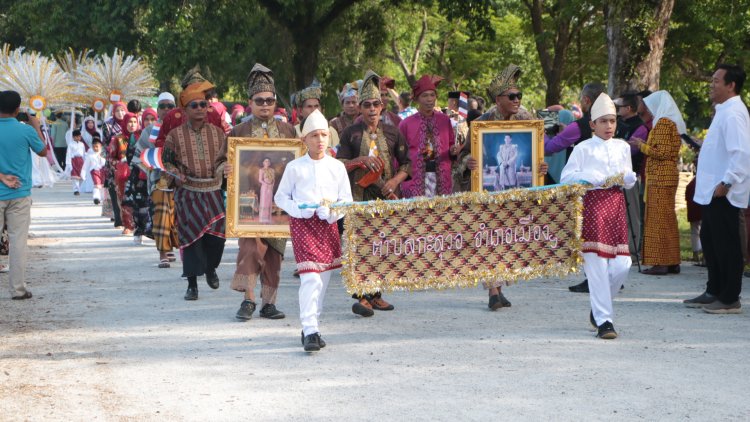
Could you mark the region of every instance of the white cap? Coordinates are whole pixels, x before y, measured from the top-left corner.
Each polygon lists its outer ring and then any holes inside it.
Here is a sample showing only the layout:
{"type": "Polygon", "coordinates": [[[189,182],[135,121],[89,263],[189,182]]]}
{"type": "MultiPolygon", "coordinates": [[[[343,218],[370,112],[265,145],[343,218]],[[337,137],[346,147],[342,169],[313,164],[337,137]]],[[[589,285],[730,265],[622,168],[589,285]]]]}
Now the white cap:
{"type": "Polygon", "coordinates": [[[170,101],[173,103],[175,103],[175,98],[171,93],[167,92],[163,92],[159,94],[157,102],[160,102],[166,100],[170,101]]]}
{"type": "Polygon", "coordinates": [[[306,136],[310,133],[317,130],[328,130],[329,127],[328,122],[325,117],[320,111],[316,109],[305,119],[304,125],[302,129],[302,137],[306,136]]]}
{"type": "Polygon", "coordinates": [[[591,108],[591,120],[594,121],[599,118],[603,116],[610,115],[616,115],[617,113],[616,108],[614,103],[609,96],[605,93],[601,93],[599,97],[596,100],[591,108]]]}

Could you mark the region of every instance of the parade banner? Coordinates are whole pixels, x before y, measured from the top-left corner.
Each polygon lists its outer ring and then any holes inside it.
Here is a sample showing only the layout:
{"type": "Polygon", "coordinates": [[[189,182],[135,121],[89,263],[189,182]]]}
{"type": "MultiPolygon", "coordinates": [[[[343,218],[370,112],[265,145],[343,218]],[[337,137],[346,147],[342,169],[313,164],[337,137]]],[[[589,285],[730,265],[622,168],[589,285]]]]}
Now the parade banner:
{"type": "Polygon", "coordinates": [[[361,294],[383,291],[472,287],[481,282],[496,285],[547,276],[561,277],[578,270],[581,263],[582,198],[587,188],[582,183],[525,189],[516,189],[499,192],[463,193],[445,197],[357,203],[346,206],[343,280],[349,292],[361,294]]]}

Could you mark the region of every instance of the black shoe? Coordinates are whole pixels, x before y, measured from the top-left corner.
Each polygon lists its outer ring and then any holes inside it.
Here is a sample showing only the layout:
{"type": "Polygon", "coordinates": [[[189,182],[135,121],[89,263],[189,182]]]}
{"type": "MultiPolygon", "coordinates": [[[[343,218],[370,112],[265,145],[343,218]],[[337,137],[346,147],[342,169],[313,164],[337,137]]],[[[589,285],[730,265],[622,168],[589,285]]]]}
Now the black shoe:
{"type": "Polygon", "coordinates": [[[76,191],[75,193],[74,191],[74,196],[80,196],[80,192],[76,191]]]}
{"type": "Polygon", "coordinates": [[[220,285],[220,281],[217,274],[215,270],[210,270],[210,271],[206,273],[206,280],[208,285],[213,289],[218,289],[220,285]]]}
{"type": "Polygon", "coordinates": [[[510,301],[501,293],[499,293],[499,299],[503,307],[511,307],[512,305],[510,301]]]}
{"type": "Polygon", "coordinates": [[[184,299],[189,301],[193,301],[198,299],[198,292],[197,288],[193,287],[188,287],[188,288],[185,294],[184,299]]]}
{"type": "Polygon", "coordinates": [[[494,311],[503,307],[503,305],[501,301],[500,300],[499,295],[493,295],[489,297],[489,299],[488,308],[493,311],[494,311]]]}
{"type": "Polygon", "coordinates": [[[303,346],[305,351],[308,352],[319,351],[321,347],[319,342],[320,338],[318,333],[314,333],[304,337],[303,346]]]}
{"type": "Polygon", "coordinates": [[[591,325],[593,329],[598,329],[598,327],[595,320],[593,316],[593,311],[590,311],[590,320],[589,320],[591,325]]]}
{"type": "Polygon", "coordinates": [[[269,303],[263,306],[259,313],[260,317],[270,319],[281,319],[285,318],[285,314],[277,309],[274,304],[269,303]]]}
{"type": "Polygon", "coordinates": [[[667,267],[667,269],[668,273],[673,274],[679,274],[681,269],[679,264],[675,264],[677,265],[672,265],[667,267]]]}
{"type": "Polygon", "coordinates": [[[256,304],[252,300],[246,299],[241,304],[240,308],[236,314],[236,319],[246,321],[252,319],[252,316],[256,308],[256,304]]]}
{"type": "Polygon", "coordinates": [[[99,199],[94,199],[93,202],[95,205],[99,205],[101,203],[99,199]]]}
{"type": "Polygon", "coordinates": [[[23,295],[17,296],[12,297],[12,300],[24,300],[29,299],[33,297],[32,293],[30,291],[26,291],[23,295]]]}
{"type": "Polygon", "coordinates": [[[589,293],[588,279],[585,279],[584,281],[576,285],[572,286],[569,287],[569,291],[576,293],[589,293]]]}
{"type": "MultiPolygon", "coordinates": [[[[320,335],[320,333],[316,333],[318,336],[318,341],[320,348],[324,348],[326,347],[326,343],[322,338],[320,335]]],[[[301,334],[301,342],[304,347],[305,340],[304,331],[302,331],[301,334]]]]}
{"type": "Polygon", "coordinates": [[[612,322],[606,321],[598,327],[597,337],[604,339],[614,339],[618,336],[614,328],[612,322]]]}
{"type": "Polygon", "coordinates": [[[707,293],[705,292],[695,298],[683,300],[683,302],[687,307],[692,308],[700,308],[704,306],[712,303],[717,300],[717,297],[707,293]]]}

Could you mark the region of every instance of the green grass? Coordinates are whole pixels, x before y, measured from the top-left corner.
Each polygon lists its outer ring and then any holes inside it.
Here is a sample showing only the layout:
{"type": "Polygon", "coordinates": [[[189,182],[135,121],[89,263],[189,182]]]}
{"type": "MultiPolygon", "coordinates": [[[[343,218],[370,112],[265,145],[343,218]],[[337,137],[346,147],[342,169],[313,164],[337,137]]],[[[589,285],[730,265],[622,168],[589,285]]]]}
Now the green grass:
{"type": "Polygon", "coordinates": [[[687,220],[687,208],[683,208],[677,211],[678,229],[679,230],[681,258],[684,261],[691,261],[693,256],[692,248],[690,238],[690,224],[687,220]]]}

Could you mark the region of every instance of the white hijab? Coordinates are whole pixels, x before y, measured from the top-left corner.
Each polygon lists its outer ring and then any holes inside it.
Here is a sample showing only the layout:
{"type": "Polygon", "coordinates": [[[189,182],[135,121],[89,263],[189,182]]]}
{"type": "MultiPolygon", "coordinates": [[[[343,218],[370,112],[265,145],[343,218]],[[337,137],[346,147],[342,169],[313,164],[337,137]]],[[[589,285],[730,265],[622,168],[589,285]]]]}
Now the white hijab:
{"type": "Polygon", "coordinates": [[[670,94],[666,90],[661,90],[653,93],[643,99],[645,104],[653,116],[654,127],[660,119],[665,118],[672,121],[676,126],[679,134],[684,134],[687,132],[686,125],[680,112],[675,102],[670,94]]]}

